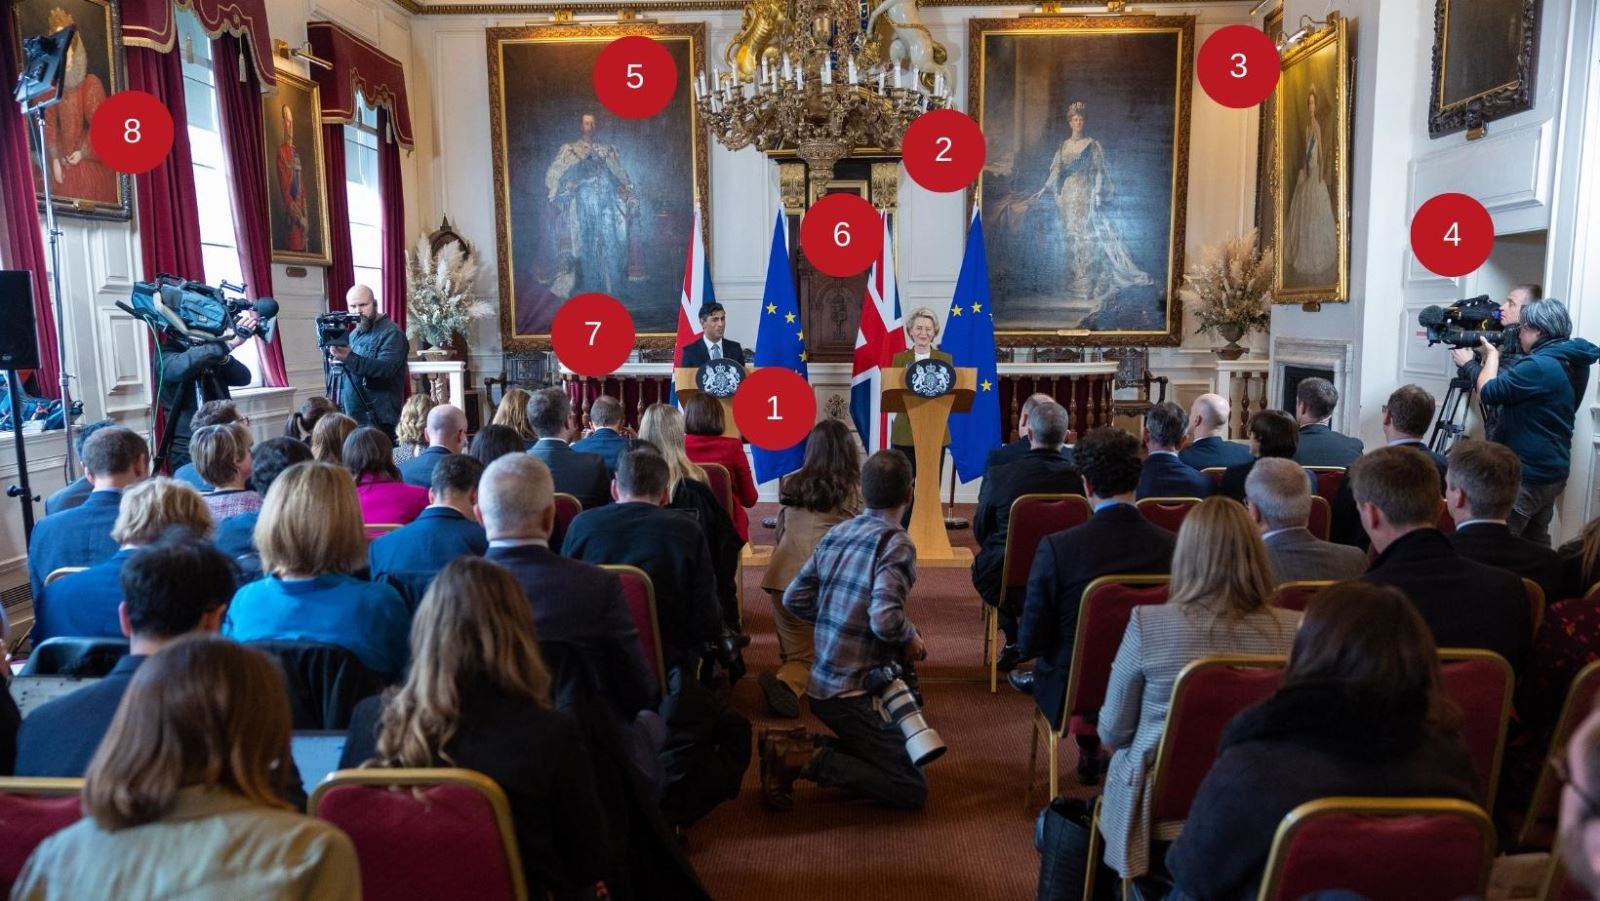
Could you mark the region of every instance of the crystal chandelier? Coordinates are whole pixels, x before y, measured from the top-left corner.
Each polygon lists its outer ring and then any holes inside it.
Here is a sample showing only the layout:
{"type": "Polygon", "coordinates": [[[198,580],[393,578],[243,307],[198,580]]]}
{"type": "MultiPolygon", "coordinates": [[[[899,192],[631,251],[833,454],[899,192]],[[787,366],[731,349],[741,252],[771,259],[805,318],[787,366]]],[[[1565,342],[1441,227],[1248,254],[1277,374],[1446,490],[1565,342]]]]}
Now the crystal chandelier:
{"type": "Polygon", "coordinates": [[[859,148],[897,149],[909,123],[924,112],[948,106],[950,90],[940,47],[917,16],[915,0],[865,3],[861,0],[754,0],[744,8],[743,25],[723,55],[731,70],[696,74],[696,106],[712,137],[732,151],[753,145],[761,151],[792,149],[805,161],[812,179],[830,180],[835,163],[859,148]]]}

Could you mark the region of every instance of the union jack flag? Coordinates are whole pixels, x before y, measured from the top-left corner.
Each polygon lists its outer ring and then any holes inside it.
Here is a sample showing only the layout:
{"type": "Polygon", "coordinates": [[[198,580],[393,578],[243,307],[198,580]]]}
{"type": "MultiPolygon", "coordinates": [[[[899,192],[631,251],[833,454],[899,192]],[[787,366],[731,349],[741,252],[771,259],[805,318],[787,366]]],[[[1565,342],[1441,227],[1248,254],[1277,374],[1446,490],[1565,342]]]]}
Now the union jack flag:
{"type": "Polygon", "coordinates": [[[890,366],[894,355],[906,347],[893,263],[893,248],[890,213],[882,212],[883,242],[880,257],[870,268],[854,352],[850,410],[858,433],[869,453],[888,448],[890,436],[889,415],[881,408],[882,368],[890,366]]]}
{"type": "MultiPolygon", "coordinates": [[[[684,347],[700,339],[703,332],[698,313],[704,304],[715,302],[711,276],[703,242],[701,212],[697,203],[687,253],[673,358],[674,370],[680,366],[684,347]]],[[[674,385],[669,392],[669,403],[677,403],[674,385]]]]}

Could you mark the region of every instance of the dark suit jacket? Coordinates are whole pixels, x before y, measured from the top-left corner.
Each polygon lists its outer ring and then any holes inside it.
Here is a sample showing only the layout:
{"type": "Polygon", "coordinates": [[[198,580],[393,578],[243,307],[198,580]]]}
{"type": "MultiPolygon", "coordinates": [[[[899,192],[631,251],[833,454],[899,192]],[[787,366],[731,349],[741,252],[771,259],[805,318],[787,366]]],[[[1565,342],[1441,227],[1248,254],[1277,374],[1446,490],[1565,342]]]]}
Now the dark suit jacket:
{"type": "Polygon", "coordinates": [[[712,560],[702,530],[690,527],[693,520],[688,514],[631,501],[582,512],[568,530],[563,550],[565,556],[595,564],[629,564],[644,570],[653,582],[665,659],[668,667],[692,659],[704,643],[712,641],[720,634],[722,620],[712,560]]]}
{"type": "Polygon", "coordinates": [[[134,673],[146,657],[129,655],[121,658],[106,677],[37,708],[29,714],[18,735],[16,774],[22,776],[79,778],[83,775],[114,715],[134,673]]]}
{"type": "Polygon", "coordinates": [[[522,586],[533,610],[537,634],[542,641],[563,641],[582,648],[605,683],[605,695],[614,701],[623,720],[630,722],[638,711],[656,707],[660,687],[656,674],[647,667],[640,635],[625,600],[620,579],[594,565],[563,557],[539,545],[490,547],[485,558],[508,569],[522,586]]]}
{"type": "Polygon", "coordinates": [[[416,455],[398,466],[403,482],[425,488],[430,488],[434,471],[439,462],[452,453],[447,448],[436,446],[429,446],[416,455]]]}
{"type": "Polygon", "coordinates": [[[92,491],[92,487],[86,477],[80,476],[78,479],[49,496],[45,502],[45,509],[46,515],[51,515],[80,506],[92,491]]]}
{"type": "Polygon", "coordinates": [[[1525,590],[1519,575],[1462,557],[1442,533],[1429,527],[1401,536],[1376,559],[1364,577],[1367,582],[1396,586],[1406,593],[1429,626],[1439,648],[1482,648],[1501,654],[1520,672],[1527,660],[1533,636],[1525,590]]]}
{"type": "Polygon", "coordinates": [[[1510,571],[1521,577],[1532,579],[1543,589],[1547,604],[1562,600],[1564,586],[1562,561],[1554,550],[1519,536],[1513,536],[1505,523],[1481,522],[1460,527],[1448,538],[1458,554],[1471,560],[1510,571]]]}
{"type": "Polygon", "coordinates": [[[1179,456],[1167,453],[1151,453],[1145,459],[1136,495],[1140,499],[1148,497],[1209,497],[1215,489],[1215,484],[1209,476],[1183,462],[1179,456]]]}
{"type": "MultiPolygon", "coordinates": [[[[1255,464],[1255,458],[1246,463],[1229,466],[1223,474],[1221,480],[1214,493],[1223,496],[1229,497],[1242,503],[1246,502],[1246,481],[1255,464]]],[[[1315,478],[1310,472],[1306,471],[1308,482],[1314,494],[1316,485],[1315,478]]]]}
{"type": "Polygon", "coordinates": [[[603,458],[595,454],[577,452],[560,439],[541,439],[528,449],[528,453],[545,463],[551,471],[556,491],[574,495],[587,510],[611,503],[610,485],[612,476],[603,458]]]}
{"type": "Polygon", "coordinates": [[[1299,430],[1298,445],[1293,459],[1304,466],[1331,466],[1348,467],[1363,453],[1364,447],[1360,439],[1333,431],[1328,425],[1318,423],[1301,426],[1299,430]]]}
{"type": "MultiPolygon", "coordinates": [[[[1046,448],[1030,451],[1016,461],[989,471],[983,479],[972,531],[981,546],[972,566],[973,584],[986,604],[997,605],[999,601],[1005,544],[1011,506],[1017,498],[1029,493],[1084,493],[1082,478],[1070,463],[1054,451],[1046,448]]],[[[1021,598],[1012,598],[1013,605],[1019,603],[1021,598]]]]}
{"type": "Polygon", "coordinates": [[[611,428],[597,428],[587,437],[573,443],[571,448],[577,452],[595,454],[605,460],[608,470],[614,475],[618,458],[622,452],[628,449],[632,443],[611,428]]]}
{"type": "MultiPolygon", "coordinates": [[[[679,368],[696,368],[709,361],[709,350],[702,335],[684,347],[679,368]]],[[[745,350],[736,342],[724,337],[721,343],[723,357],[742,364],[746,362],[745,350]]]]}
{"type": "Polygon", "coordinates": [[[1056,725],[1060,725],[1082,594],[1090,582],[1103,575],[1142,574],[1169,574],[1176,535],[1148,521],[1133,505],[1115,504],[1101,508],[1087,523],[1049,536],[1040,544],[1029,577],[1019,639],[1023,659],[1038,658],[1035,668],[1034,698],[1040,709],[1056,725]]]}
{"type": "Polygon", "coordinates": [[[483,556],[488,548],[488,539],[482,526],[453,508],[445,506],[429,506],[412,522],[373,541],[369,547],[370,578],[375,582],[386,576],[401,574],[421,576],[423,585],[453,560],[462,556],[483,556]]]}
{"type": "MultiPolygon", "coordinates": [[[[1359,521],[1359,515],[1353,494],[1353,483],[1346,477],[1331,502],[1331,519],[1330,540],[1335,542],[1365,549],[1370,545],[1370,541],[1359,521]]],[[[1419,440],[1396,441],[1397,446],[1412,446],[1424,452],[1434,463],[1439,473],[1439,490],[1442,498],[1444,491],[1448,463],[1446,457],[1429,449],[1425,443],[1419,440]]]]}
{"type": "Polygon", "coordinates": [[[90,566],[107,560],[117,552],[118,546],[110,534],[119,511],[121,491],[93,491],[82,505],[44,518],[37,523],[29,543],[28,566],[33,598],[42,597],[44,578],[55,569],[68,566],[90,566]]]}
{"type": "MultiPolygon", "coordinates": [[[[1031,449],[1030,439],[1025,438],[1019,439],[1004,445],[989,452],[985,462],[985,477],[997,468],[1019,460],[1028,454],[1031,449]]],[[[1063,446],[1060,450],[1059,455],[1070,464],[1073,463],[1072,447],[1063,446]]]]}
{"type": "Polygon", "coordinates": [[[117,610],[123,598],[120,580],[122,565],[135,553],[132,548],[117,551],[112,557],[83,571],[66,577],[47,587],[35,605],[35,623],[32,634],[35,646],[48,638],[63,636],[123,638],[117,610]]]}
{"type": "Polygon", "coordinates": [[[1208,436],[1192,443],[1184,448],[1179,453],[1180,460],[1196,470],[1220,466],[1225,467],[1249,462],[1253,459],[1247,446],[1226,440],[1218,436],[1208,436]]]}

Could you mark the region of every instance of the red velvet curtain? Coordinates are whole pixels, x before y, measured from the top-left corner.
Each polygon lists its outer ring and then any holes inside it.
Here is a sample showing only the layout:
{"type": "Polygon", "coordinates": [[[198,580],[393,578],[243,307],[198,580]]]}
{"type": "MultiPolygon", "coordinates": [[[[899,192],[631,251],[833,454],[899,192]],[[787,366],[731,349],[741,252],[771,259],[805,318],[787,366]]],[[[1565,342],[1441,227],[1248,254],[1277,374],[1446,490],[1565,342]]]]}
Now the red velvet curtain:
{"type": "Polygon", "coordinates": [[[59,397],[59,350],[50,299],[47,266],[35,193],[31,147],[28,137],[31,122],[23,116],[10,90],[20,72],[19,45],[9,4],[0,5],[0,109],[0,230],[0,252],[5,267],[29,270],[32,274],[35,317],[40,366],[35,375],[36,389],[42,396],[59,397]]]}
{"type": "MultiPolygon", "coordinates": [[[[145,174],[135,176],[137,221],[145,279],[153,279],[159,272],[195,280],[205,279],[192,157],[186,134],[180,131],[167,158],[145,174]]],[[[128,88],[151,93],[166,106],[181,130],[187,120],[181,56],[131,45],[126,50],[128,88]]]]}
{"type": "Polygon", "coordinates": [[[403,331],[407,325],[407,268],[404,194],[400,158],[400,146],[391,129],[392,118],[387,108],[381,107],[377,111],[379,192],[381,205],[382,277],[381,295],[384,299],[385,312],[403,331]]]}
{"type": "MultiPolygon", "coordinates": [[[[273,295],[270,228],[263,211],[268,210],[268,190],[261,162],[265,157],[260,81],[246,68],[241,68],[248,41],[225,33],[213,39],[213,62],[224,147],[230,177],[236,241],[248,294],[252,300],[273,295]]],[[[257,337],[266,383],[274,388],[289,385],[280,337],[275,333],[270,343],[257,337]]]]}
{"type": "Polygon", "coordinates": [[[327,304],[330,311],[346,311],[346,294],[355,284],[351,233],[349,222],[344,124],[323,124],[324,164],[325,181],[327,185],[329,233],[331,264],[327,271],[327,304]]]}

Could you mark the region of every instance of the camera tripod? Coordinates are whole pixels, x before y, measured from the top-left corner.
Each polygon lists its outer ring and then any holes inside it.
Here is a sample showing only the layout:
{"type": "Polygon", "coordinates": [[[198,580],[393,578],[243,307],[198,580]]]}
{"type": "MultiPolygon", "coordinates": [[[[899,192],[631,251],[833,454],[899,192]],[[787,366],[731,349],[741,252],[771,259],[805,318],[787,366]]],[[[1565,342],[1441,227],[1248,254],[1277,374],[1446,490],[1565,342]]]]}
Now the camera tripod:
{"type": "Polygon", "coordinates": [[[1456,375],[1449,383],[1446,394],[1439,407],[1438,415],[1428,445],[1431,450],[1437,453],[1445,454],[1466,431],[1466,415],[1471,409],[1476,389],[1474,382],[1463,369],[1458,369],[1456,375]]]}
{"type": "Polygon", "coordinates": [[[349,375],[342,360],[335,358],[325,345],[323,363],[325,381],[325,396],[339,409],[344,409],[341,401],[342,387],[346,385],[352,390],[366,419],[364,424],[382,428],[377,419],[369,397],[359,383],[349,375]]]}

